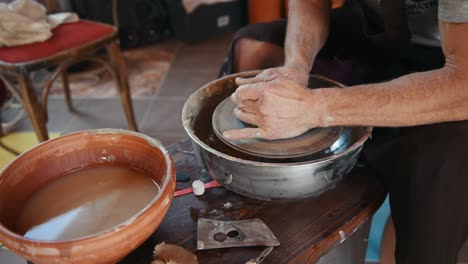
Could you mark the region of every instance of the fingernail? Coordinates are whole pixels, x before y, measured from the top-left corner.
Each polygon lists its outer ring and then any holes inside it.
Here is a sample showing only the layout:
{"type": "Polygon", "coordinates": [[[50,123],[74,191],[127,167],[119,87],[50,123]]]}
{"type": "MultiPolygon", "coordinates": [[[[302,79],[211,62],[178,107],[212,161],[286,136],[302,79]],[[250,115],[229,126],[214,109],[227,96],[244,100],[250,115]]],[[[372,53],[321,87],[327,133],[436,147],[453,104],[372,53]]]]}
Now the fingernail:
{"type": "Polygon", "coordinates": [[[228,132],[223,132],[223,137],[227,138],[225,139],[230,139],[231,134],[228,132]]]}

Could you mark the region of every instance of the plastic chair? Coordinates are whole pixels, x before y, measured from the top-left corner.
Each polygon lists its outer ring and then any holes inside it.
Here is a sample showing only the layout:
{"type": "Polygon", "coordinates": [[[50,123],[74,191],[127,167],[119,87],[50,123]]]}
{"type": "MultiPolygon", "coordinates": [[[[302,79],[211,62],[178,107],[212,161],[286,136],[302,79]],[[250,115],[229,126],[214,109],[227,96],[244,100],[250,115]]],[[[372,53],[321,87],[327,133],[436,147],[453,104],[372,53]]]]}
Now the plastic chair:
{"type": "MultiPolygon", "coordinates": [[[[29,117],[39,141],[44,141],[48,139],[46,124],[47,118],[47,98],[53,81],[59,77],[62,79],[65,97],[68,109],[72,111],[72,104],[67,71],[70,66],[81,61],[91,61],[102,65],[109,71],[116,82],[130,130],[137,131],[137,125],[134,116],[126,67],[121,54],[118,42],[118,35],[117,4],[116,0],[112,0],[114,22],[115,26],[84,20],[73,23],[62,24],[53,30],[53,36],[44,42],[12,47],[0,47],[0,75],[16,79],[23,102],[23,106],[29,117]],[[52,67],[56,67],[42,89],[42,100],[38,100],[34,90],[30,75],[34,71],[52,67]],[[104,60],[94,55],[96,51],[105,47],[109,60],[104,60]]],[[[2,78],[7,82],[7,78],[2,78]]]]}

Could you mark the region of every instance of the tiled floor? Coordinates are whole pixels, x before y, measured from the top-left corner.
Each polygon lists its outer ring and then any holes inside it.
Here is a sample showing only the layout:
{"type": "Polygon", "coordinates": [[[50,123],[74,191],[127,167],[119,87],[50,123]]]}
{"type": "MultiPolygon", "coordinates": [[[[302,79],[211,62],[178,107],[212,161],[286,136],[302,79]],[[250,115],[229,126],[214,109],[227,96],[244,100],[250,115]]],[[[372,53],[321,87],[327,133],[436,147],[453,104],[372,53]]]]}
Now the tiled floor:
{"type": "MultiPolygon", "coordinates": [[[[147,98],[138,97],[133,100],[135,114],[140,132],[147,134],[158,139],[167,145],[175,142],[186,137],[181,122],[181,114],[182,108],[188,96],[203,85],[216,78],[219,68],[223,61],[232,36],[228,34],[205,42],[191,45],[181,44],[174,61],[160,88],[155,95],[147,98]]],[[[47,125],[50,132],[68,133],[81,130],[100,128],[128,128],[119,97],[105,98],[73,98],[75,113],[67,112],[63,97],[51,97],[48,104],[49,121],[47,125]]],[[[32,130],[28,120],[25,119],[15,130],[32,130]]]]}
{"type": "MultiPolygon", "coordinates": [[[[216,78],[219,68],[222,63],[231,39],[232,35],[226,35],[201,43],[192,45],[182,44],[178,50],[176,58],[160,88],[153,97],[133,99],[134,109],[140,132],[156,138],[166,145],[174,143],[186,137],[181,122],[181,113],[183,105],[188,96],[203,85],[216,78]]],[[[75,113],[68,112],[63,98],[50,98],[48,105],[49,120],[48,125],[49,131],[53,132],[68,133],[81,130],[97,128],[127,128],[126,122],[120,101],[118,97],[103,99],[74,99],[75,113]]],[[[23,260],[16,258],[6,251],[0,250],[0,263],[11,264],[25,264],[23,260]]],[[[30,122],[26,118],[15,130],[31,130],[30,122]]],[[[468,242],[462,253],[462,259],[468,264],[468,242]]]]}

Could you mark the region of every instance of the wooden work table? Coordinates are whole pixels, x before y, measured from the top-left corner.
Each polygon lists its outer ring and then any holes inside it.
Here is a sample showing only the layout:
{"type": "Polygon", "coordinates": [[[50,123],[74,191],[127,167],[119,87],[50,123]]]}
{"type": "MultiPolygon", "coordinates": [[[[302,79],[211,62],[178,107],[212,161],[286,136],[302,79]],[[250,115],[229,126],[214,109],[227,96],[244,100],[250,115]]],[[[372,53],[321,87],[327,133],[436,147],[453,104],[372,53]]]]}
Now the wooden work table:
{"type": "MultiPolygon", "coordinates": [[[[183,196],[175,197],[161,225],[149,239],[121,262],[127,264],[150,263],[154,246],[159,243],[164,242],[179,245],[195,253],[200,263],[243,264],[259,255],[266,247],[246,247],[203,250],[197,251],[197,218],[205,218],[221,220],[241,220],[259,218],[271,229],[281,244],[272,251],[262,263],[344,263],[339,259],[346,259],[346,263],[364,263],[365,252],[371,217],[380,206],[386,195],[382,187],[371,174],[369,169],[356,168],[333,189],[317,197],[297,200],[287,200],[267,202],[248,198],[238,195],[222,187],[207,189],[203,196],[196,196],[192,193],[183,196]],[[224,206],[228,202],[232,205],[229,209],[224,206]]],[[[209,175],[199,166],[189,141],[185,140],[168,148],[174,160],[178,178],[190,177],[190,181],[177,183],[177,190],[190,187],[192,180],[201,179],[206,182],[210,180],[209,175]]]]}

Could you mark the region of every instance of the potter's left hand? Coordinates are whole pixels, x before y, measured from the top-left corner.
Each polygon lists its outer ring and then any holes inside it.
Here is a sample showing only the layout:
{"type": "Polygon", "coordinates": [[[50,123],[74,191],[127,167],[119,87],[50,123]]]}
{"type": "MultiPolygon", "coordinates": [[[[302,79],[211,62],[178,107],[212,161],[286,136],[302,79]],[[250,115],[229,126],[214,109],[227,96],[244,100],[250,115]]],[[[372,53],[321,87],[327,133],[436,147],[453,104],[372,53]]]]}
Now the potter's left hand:
{"type": "Polygon", "coordinates": [[[260,138],[271,140],[276,139],[281,139],[294,137],[302,134],[311,128],[319,125],[319,114],[320,103],[314,99],[311,90],[285,77],[278,77],[271,80],[244,84],[238,87],[236,91],[232,94],[231,99],[238,107],[233,111],[237,118],[244,122],[257,126],[256,128],[247,128],[239,130],[232,130],[224,132],[224,136],[229,139],[260,138]]]}
{"type": "Polygon", "coordinates": [[[270,81],[279,77],[286,77],[298,83],[298,84],[306,86],[308,84],[309,76],[309,71],[303,69],[299,67],[287,66],[283,66],[281,67],[271,68],[264,70],[260,73],[254,77],[250,78],[240,78],[240,77],[236,79],[236,83],[239,85],[264,81],[270,81]]]}

